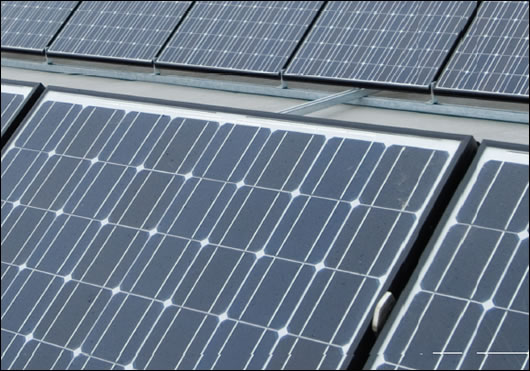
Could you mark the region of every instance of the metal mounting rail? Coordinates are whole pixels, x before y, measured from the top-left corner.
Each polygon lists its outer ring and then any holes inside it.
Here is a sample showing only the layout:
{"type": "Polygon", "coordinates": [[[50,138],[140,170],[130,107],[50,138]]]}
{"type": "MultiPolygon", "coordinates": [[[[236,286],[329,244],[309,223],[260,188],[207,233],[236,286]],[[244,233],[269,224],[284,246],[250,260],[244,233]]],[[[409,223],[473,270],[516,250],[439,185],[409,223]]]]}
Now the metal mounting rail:
{"type": "MultiPolygon", "coordinates": [[[[249,83],[224,81],[205,78],[200,78],[170,75],[159,75],[107,69],[81,67],[34,62],[5,58],[1,58],[1,67],[8,67],[56,73],[91,76],[125,80],[158,83],[230,92],[313,101],[324,100],[329,100],[329,105],[340,104],[333,98],[334,94],[323,91],[285,88],[249,83]]],[[[348,100],[344,103],[349,105],[396,110],[428,114],[498,121],[523,124],[529,124],[528,112],[493,109],[471,106],[438,103],[434,104],[426,102],[370,96],[357,97],[345,95],[348,100]]],[[[308,106],[315,106],[317,102],[311,102],[308,106]]],[[[302,109],[301,105],[292,109],[302,109]]]]}
{"type": "Polygon", "coordinates": [[[375,91],[363,89],[353,89],[331,95],[296,106],[280,111],[280,113],[303,115],[326,109],[332,106],[351,102],[375,93],[375,91]]]}

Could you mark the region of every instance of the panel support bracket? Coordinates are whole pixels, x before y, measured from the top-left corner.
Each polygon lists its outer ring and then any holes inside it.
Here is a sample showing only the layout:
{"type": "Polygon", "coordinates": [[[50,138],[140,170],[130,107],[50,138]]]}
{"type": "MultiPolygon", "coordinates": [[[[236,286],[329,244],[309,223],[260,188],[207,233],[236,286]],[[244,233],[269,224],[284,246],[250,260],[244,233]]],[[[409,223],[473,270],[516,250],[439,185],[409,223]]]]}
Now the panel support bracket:
{"type": "Polygon", "coordinates": [[[284,78],[284,75],[286,70],[284,69],[283,68],[280,72],[280,81],[281,83],[279,87],[281,89],[288,89],[288,85],[284,78]]]}
{"type": "Polygon", "coordinates": [[[48,57],[48,47],[47,45],[44,49],[44,53],[45,61],[47,65],[53,65],[53,61],[48,57]]]}
{"type": "Polygon", "coordinates": [[[160,71],[157,66],[156,63],[157,58],[156,57],[152,59],[153,73],[153,75],[160,75],[160,71]]]}
{"type": "Polygon", "coordinates": [[[431,95],[431,99],[428,103],[434,105],[439,104],[438,99],[435,94],[434,89],[436,84],[436,80],[429,85],[430,95],[431,95]]]}

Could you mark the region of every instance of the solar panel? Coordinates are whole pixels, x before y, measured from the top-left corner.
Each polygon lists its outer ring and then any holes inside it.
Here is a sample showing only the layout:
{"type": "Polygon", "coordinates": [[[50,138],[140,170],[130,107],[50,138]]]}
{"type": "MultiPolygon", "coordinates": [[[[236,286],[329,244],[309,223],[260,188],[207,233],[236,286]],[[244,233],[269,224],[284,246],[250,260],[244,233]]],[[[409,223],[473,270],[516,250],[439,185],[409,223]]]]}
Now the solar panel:
{"type": "Polygon", "coordinates": [[[159,59],[160,65],[215,69],[268,74],[279,74],[291,55],[322,7],[323,1],[197,1],[192,9],[162,53],[159,59]]]}
{"type": "Polygon", "coordinates": [[[78,1],[2,1],[1,4],[1,48],[8,50],[22,50],[38,52],[43,52],[45,47],[49,44],[78,3],[78,1]]]}
{"type": "Polygon", "coordinates": [[[453,55],[437,86],[439,91],[446,91],[454,93],[463,92],[496,96],[504,96],[528,99],[529,91],[529,43],[528,39],[529,31],[529,7],[527,1],[487,1],[481,3],[478,13],[469,30],[453,55]]]}
{"type": "Polygon", "coordinates": [[[50,48],[51,55],[121,59],[151,62],[160,50],[191,5],[191,1],[121,1],[117,2],[109,1],[83,1],[50,48]]]}
{"type": "Polygon", "coordinates": [[[1,85],[1,126],[2,146],[7,138],[5,138],[6,132],[8,136],[12,128],[17,126],[21,119],[19,115],[24,114],[35,100],[37,95],[41,92],[42,86],[38,84],[9,80],[2,80],[1,85]]]}
{"type": "Polygon", "coordinates": [[[2,158],[2,368],[156,368],[346,368],[368,326],[375,301],[388,287],[402,263],[434,211],[432,206],[473,143],[470,138],[454,136],[423,136],[413,131],[399,134],[386,129],[307,118],[297,122],[294,117],[85,92],[56,88],[48,90],[2,158]]]}
{"type": "Polygon", "coordinates": [[[484,142],[481,151],[437,231],[420,264],[418,270],[398,305],[386,331],[373,353],[374,358],[366,367],[409,369],[528,369],[529,325],[529,270],[528,209],[529,205],[528,148],[484,142]]]}
{"type": "Polygon", "coordinates": [[[377,84],[424,88],[430,85],[476,7],[476,1],[405,1],[333,1],[327,3],[321,15],[287,69],[286,76],[316,80],[353,82],[360,84],[379,85],[377,84]]]}

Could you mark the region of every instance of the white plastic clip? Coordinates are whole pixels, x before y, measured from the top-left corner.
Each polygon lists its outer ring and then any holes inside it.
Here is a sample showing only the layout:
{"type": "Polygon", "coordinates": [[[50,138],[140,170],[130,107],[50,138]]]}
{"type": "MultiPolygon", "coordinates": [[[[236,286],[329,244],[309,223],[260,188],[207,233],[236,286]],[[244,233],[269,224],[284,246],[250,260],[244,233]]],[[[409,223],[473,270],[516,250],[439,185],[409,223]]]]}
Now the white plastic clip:
{"type": "Polygon", "coordinates": [[[395,300],[391,292],[387,291],[383,295],[376,305],[372,321],[372,329],[374,333],[379,333],[383,327],[395,303],[395,300]]]}

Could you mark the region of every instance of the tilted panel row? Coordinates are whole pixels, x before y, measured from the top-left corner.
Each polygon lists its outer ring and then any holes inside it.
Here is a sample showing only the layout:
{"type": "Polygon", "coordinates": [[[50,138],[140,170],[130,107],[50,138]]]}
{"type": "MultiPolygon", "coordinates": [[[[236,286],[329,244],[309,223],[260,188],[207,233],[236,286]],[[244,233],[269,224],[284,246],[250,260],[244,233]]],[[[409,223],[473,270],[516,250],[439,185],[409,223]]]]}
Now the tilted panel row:
{"type": "Polygon", "coordinates": [[[46,53],[50,57],[62,57],[153,65],[171,68],[258,75],[273,77],[283,75],[286,79],[343,84],[360,87],[376,87],[390,89],[407,89],[426,92],[436,82],[435,91],[441,94],[459,94],[521,100],[528,100],[528,3],[495,1],[482,2],[436,1],[335,1],[331,2],[313,1],[257,1],[253,2],[203,1],[100,2],[96,1],[68,2],[52,2],[2,1],[2,49],[46,53]]]}

